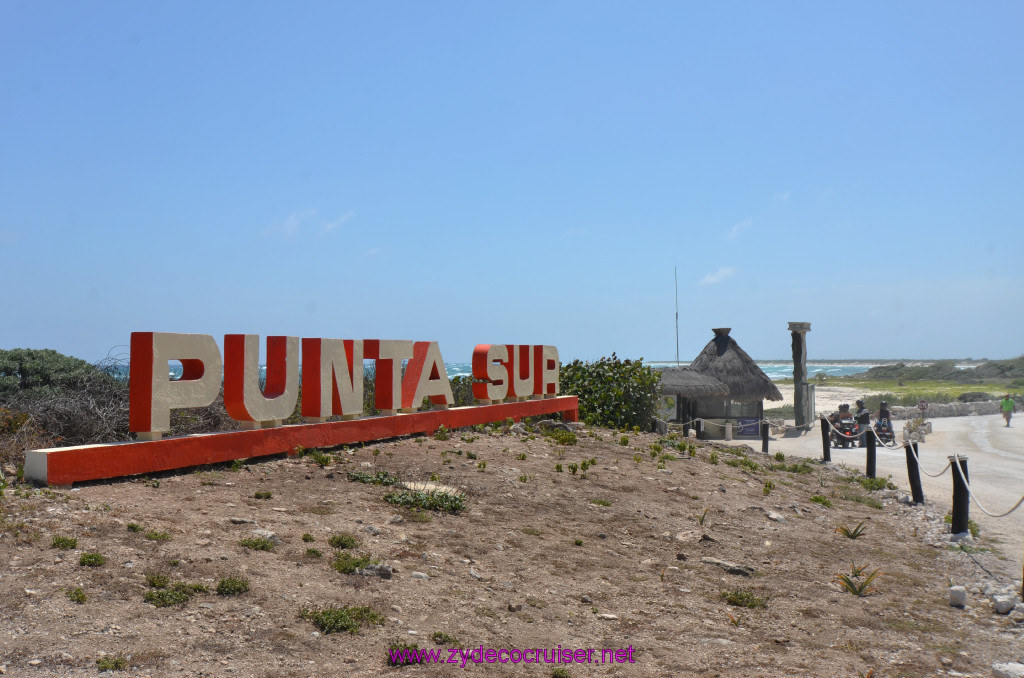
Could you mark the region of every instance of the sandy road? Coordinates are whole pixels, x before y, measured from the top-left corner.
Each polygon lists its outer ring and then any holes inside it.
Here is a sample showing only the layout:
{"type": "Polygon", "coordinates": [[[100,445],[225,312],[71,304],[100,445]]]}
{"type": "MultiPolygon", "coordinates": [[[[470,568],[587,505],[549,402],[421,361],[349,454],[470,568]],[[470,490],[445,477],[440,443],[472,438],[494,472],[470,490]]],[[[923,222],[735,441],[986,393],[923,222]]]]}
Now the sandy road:
{"type": "MultiPolygon", "coordinates": [[[[968,472],[972,490],[982,505],[992,513],[1006,512],[1024,493],[1024,416],[1017,414],[1009,429],[1000,415],[969,416],[932,419],[933,431],[919,447],[922,469],[931,474],[939,473],[947,463],[949,455],[957,454],[968,456],[968,472]]],[[[1024,504],[1004,519],[986,516],[973,501],[970,507],[970,515],[980,526],[984,534],[994,536],[1002,541],[1002,550],[1020,566],[1024,558],[1024,504]]],[[[810,432],[799,434],[793,431],[771,439],[769,451],[820,459],[823,452],[820,431],[817,427],[810,432]]],[[[909,492],[905,452],[902,447],[895,449],[878,447],[876,461],[878,477],[891,476],[901,490],[909,492]]],[[[921,475],[926,500],[934,503],[936,509],[945,512],[951,508],[953,481],[950,468],[937,478],[921,475]]],[[[841,464],[864,471],[866,459],[865,450],[857,448],[831,448],[831,457],[834,464],[841,464]]],[[[897,422],[897,437],[901,440],[902,422],[897,422]]]]}

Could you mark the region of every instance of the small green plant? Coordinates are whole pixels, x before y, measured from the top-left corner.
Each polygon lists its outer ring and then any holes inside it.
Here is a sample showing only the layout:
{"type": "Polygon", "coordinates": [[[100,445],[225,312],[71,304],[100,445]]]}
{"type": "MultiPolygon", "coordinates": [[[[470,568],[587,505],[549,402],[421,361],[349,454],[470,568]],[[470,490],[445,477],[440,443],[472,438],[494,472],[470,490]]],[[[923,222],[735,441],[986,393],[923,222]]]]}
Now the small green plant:
{"type": "Polygon", "coordinates": [[[99,567],[106,563],[106,557],[99,553],[92,552],[82,554],[79,560],[79,565],[90,567],[99,567]]]}
{"type": "Polygon", "coordinates": [[[574,545],[577,546],[582,546],[583,544],[584,543],[582,539],[580,539],[578,538],[574,540],[574,545]]]}
{"type": "Polygon", "coordinates": [[[263,500],[267,500],[272,498],[272,492],[268,491],[258,491],[253,494],[255,499],[263,500]]]}
{"type": "Polygon", "coordinates": [[[342,574],[352,574],[358,569],[366,568],[366,566],[376,562],[370,555],[354,556],[346,551],[341,551],[336,554],[334,559],[331,564],[332,568],[342,574]]]}
{"type": "Polygon", "coordinates": [[[436,473],[431,473],[429,478],[431,482],[440,482],[440,475],[436,473]]]}
{"type": "Polygon", "coordinates": [[[169,585],[170,581],[166,575],[155,573],[145,573],[147,587],[160,589],[165,588],[169,585]]]}
{"type": "Polygon", "coordinates": [[[729,619],[731,624],[737,627],[739,627],[743,618],[743,615],[734,616],[726,611],[726,614],[729,619]]]}
{"type": "Polygon", "coordinates": [[[486,467],[488,462],[484,461],[480,461],[477,466],[478,471],[481,472],[485,472],[486,467]]]}
{"type": "Polygon", "coordinates": [[[540,530],[532,527],[521,528],[522,533],[533,536],[539,536],[542,534],[540,530]]]}
{"type": "Polygon", "coordinates": [[[836,575],[836,581],[845,590],[858,597],[866,597],[876,590],[872,583],[880,574],[878,569],[866,574],[864,572],[868,566],[857,566],[851,562],[851,571],[849,575],[843,574],[836,575]]]}
{"type": "Polygon", "coordinates": [[[315,538],[309,533],[304,533],[302,536],[302,541],[307,543],[314,542],[315,538]]]}
{"type": "Polygon", "coordinates": [[[153,605],[158,608],[168,607],[185,604],[191,599],[192,593],[188,588],[182,585],[179,585],[172,588],[153,589],[146,592],[144,596],[144,601],[153,605]]]}
{"type": "Polygon", "coordinates": [[[176,559],[172,559],[168,561],[168,564],[172,567],[176,567],[180,564],[180,560],[176,559]]]}
{"type": "Polygon", "coordinates": [[[717,465],[719,462],[719,455],[715,450],[709,453],[708,461],[710,464],[717,465]]]}
{"type": "Polygon", "coordinates": [[[579,469],[579,465],[576,463],[570,463],[568,466],[570,471],[572,475],[576,475],[576,474],[579,469]]]}
{"type": "Polygon", "coordinates": [[[436,631],[431,636],[431,638],[435,644],[452,648],[457,647],[461,641],[456,637],[440,631],[436,631]]]}
{"type": "Polygon", "coordinates": [[[315,558],[321,558],[323,554],[319,549],[314,548],[310,547],[311,548],[307,548],[305,553],[306,557],[315,558]]]}
{"type": "Polygon", "coordinates": [[[385,471],[382,471],[375,474],[370,474],[359,472],[357,473],[349,472],[345,475],[350,482],[358,482],[375,485],[390,486],[398,482],[398,478],[385,471]]]}
{"type": "Polygon", "coordinates": [[[526,483],[530,480],[528,475],[522,475],[518,478],[519,482],[526,483]]]}
{"type": "Polygon", "coordinates": [[[464,499],[462,495],[438,491],[425,492],[419,491],[405,491],[385,494],[384,500],[389,503],[404,508],[410,509],[415,508],[450,513],[456,513],[465,508],[464,499]]]}
{"type": "Polygon", "coordinates": [[[241,594],[250,590],[250,584],[249,580],[241,576],[233,575],[220,579],[217,585],[216,590],[217,594],[223,596],[232,596],[241,594]]]}
{"type": "Polygon", "coordinates": [[[433,436],[435,440],[442,441],[447,441],[450,437],[450,431],[442,424],[437,430],[433,436]]]}
{"type": "Polygon", "coordinates": [[[466,458],[469,460],[474,460],[478,459],[478,455],[471,451],[467,451],[466,454],[466,458]]]}
{"type": "Polygon", "coordinates": [[[66,595],[69,600],[80,605],[87,603],[87,596],[82,587],[75,587],[66,591],[66,595]]]}
{"type": "Polygon", "coordinates": [[[144,485],[155,489],[160,487],[161,483],[158,479],[146,479],[144,485]]]}
{"type": "Polygon", "coordinates": [[[353,535],[346,533],[342,533],[340,534],[333,535],[328,539],[328,543],[332,548],[341,549],[356,548],[360,543],[359,539],[353,535]]]}
{"type": "Polygon", "coordinates": [[[763,495],[768,496],[775,488],[774,483],[770,480],[766,480],[763,485],[763,495]]]}
{"type": "Polygon", "coordinates": [[[628,436],[624,435],[622,435],[619,439],[619,445],[622,446],[628,446],[629,444],[629,440],[628,436]]]}
{"type": "Polygon", "coordinates": [[[241,471],[245,466],[245,459],[235,459],[229,466],[229,470],[235,472],[241,471]]]}
{"type": "Polygon", "coordinates": [[[870,492],[886,489],[892,490],[896,490],[897,486],[891,482],[891,475],[887,478],[870,478],[866,476],[858,476],[852,479],[870,492]]]}
{"type": "Polygon", "coordinates": [[[606,507],[611,505],[611,501],[601,498],[593,498],[588,501],[593,504],[606,507]]]}
{"type": "Polygon", "coordinates": [[[370,607],[339,607],[332,606],[323,608],[303,608],[300,612],[300,618],[309,621],[320,631],[325,634],[340,632],[346,632],[354,634],[365,624],[382,625],[385,620],[383,616],[375,612],[370,607]]]}
{"type": "Polygon", "coordinates": [[[116,655],[104,655],[96,660],[97,669],[101,672],[108,671],[123,671],[128,669],[129,665],[128,659],[121,653],[116,655]]]}
{"type": "Polygon", "coordinates": [[[571,675],[568,669],[564,667],[556,667],[552,669],[551,678],[570,678],[571,675]]]}
{"type": "Polygon", "coordinates": [[[244,538],[239,541],[239,545],[250,550],[261,551],[273,551],[274,547],[274,543],[271,539],[264,537],[250,537],[248,538],[244,538]]]}
{"type": "Polygon", "coordinates": [[[784,463],[786,459],[785,455],[781,452],[777,452],[774,456],[775,461],[784,463]]]}
{"type": "MultiPolygon", "coordinates": [[[[972,537],[977,538],[980,534],[980,526],[972,519],[968,518],[968,530],[972,537]]],[[[943,522],[946,524],[952,525],[952,513],[947,513],[943,518],[943,522]]]]}
{"type": "Polygon", "coordinates": [[[312,450],[307,455],[311,461],[321,468],[328,466],[332,462],[332,457],[328,454],[324,453],[319,450],[312,450]]]}
{"type": "Polygon", "coordinates": [[[69,550],[77,548],[77,538],[58,535],[53,535],[51,544],[52,548],[56,548],[60,550],[69,550]]]}
{"type": "Polygon", "coordinates": [[[638,453],[633,455],[633,460],[638,467],[641,463],[642,463],[644,458],[641,454],[638,453]]]}
{"type": "Polygon", "coordinates": [[[710,510],[710,506],[703,511],[703,513],[697,516],[697,521],[699,526],[704,526],[707,516],[710,510]]]}
{"type": "Polygon", "coordinates": [[[563,468],[561,463],[556,463],[555,468],[556,472],[560,473],[563,472],[563,468]]]}
{"type": "Polygon", "coordinates": [[[578,443],[578,439],[576,433],[572,431],[567,431],[555,429],[552,429],[545,434],[553,440],[556,444],[566,446],[573,446],[578,443]]]}
{"type": "Polygon", "coordinates": [[[140,525],[133,522],[127,524],[127,529],[132,532],[137,533],[142,532],[144,528],[140,525]]]}
{"type": "Polygon", "coordinates": [[[527,457],[525,453],[521,453],[516,456],[516,460],[525,461],[527,457]]]}
{"type": "Polygon", "coordinates": [[[836,527],[836,531],[842,534],[849,539],[856,539],[864,533],[866,529],[864,526],[866,521],[861,521],[856,527],[850,528],[847,524],[843,524],[836,527]]]}
{"type": "Polygon", "coordinates": [[[737,607],[741,607],[753,609],[767,607],[767,599],[757,596],[753,593],[737,589],[732,591],[723,591],[720,595],[721,599],[730,605],[737,607]]]}
{"type": "Polygon", "coordinates": [[[163,531],[151,530],[144,535],[147,539],[155,541],[165,541],[171,539],[171,535],[167,532],[163,531]]]}
{"type": "Polygon", "coordinates": [[[822,495],[817,494],[810,497],[810,502],[815,503],[827,508],[832,508],[832,502],[826,497],[822,495]]]}
{"type": "Polygon", "coordinates": [[[390,666],[399,666],[420,663],[419,644],[410,643],[395,639],[388,643],[388,649],[387,664],[390,666]]]}

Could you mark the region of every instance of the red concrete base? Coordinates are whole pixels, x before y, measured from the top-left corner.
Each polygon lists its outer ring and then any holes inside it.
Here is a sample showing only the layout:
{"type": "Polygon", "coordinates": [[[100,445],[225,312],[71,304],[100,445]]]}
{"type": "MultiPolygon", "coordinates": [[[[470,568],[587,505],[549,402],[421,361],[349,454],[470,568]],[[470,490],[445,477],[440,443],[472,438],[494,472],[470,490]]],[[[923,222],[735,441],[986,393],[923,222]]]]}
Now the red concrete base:
{"type": "Polygon", "coordinates": [[[578,399],[575,395],[483,406],[454,408],[316,424],[295,425],[264,429],[203,434],[148,441],[31,450],[26,455],[25,478],[38,484],[69,485],[74,482],[122,477],[290,452],[298,446],[305,448],[319,448],[364,442],[405,435],[434,432],[441,426],[452,429],[504,420],[559,413],[568,421],[578,421],[578,399]]]}

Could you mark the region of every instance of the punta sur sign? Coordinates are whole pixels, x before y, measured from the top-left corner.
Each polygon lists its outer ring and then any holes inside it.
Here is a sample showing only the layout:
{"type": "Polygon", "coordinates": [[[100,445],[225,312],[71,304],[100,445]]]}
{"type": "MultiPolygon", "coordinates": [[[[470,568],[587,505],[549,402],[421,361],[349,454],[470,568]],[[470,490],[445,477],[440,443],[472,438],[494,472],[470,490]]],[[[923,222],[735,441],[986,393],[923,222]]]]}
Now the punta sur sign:
{"type": "Polygon", "coordinates": [[[478,344],[472,354],[473,393],[477,406],[456,407],[438,343],[429,341],[332,339],[267,336],[265,384],[260,386],[260,342],[259,335],[225,334],[223,356],[212,335],[138,332],[131,336],[129,428],[139,442],[31,450],[26,455],[25,475],[35,482],[62,485],[83,481],[139,474],[293,451],[297,447],[329,447],[417,433],[432,433],[442,426],[450,429],[501,420],[556,413],[573,422],[578,419],[578,398],[559,395],[559,355],[554,345],[478,344]],[[170,429],[171,410],[211,406],[223,387],[224,408],[243,430],[177,437],[163,437],[170,429]],[[380,416],[363,416],[364,364],[374,360],[374,404],[380,416]],[[283,425],[298,405],[305,424],[283,425]],[[181,362],[181,377],[172,380],[168,367],[171,361],[181,362]],[[432,410],[419,411],[425,398],[433,404],[432,410]]]}

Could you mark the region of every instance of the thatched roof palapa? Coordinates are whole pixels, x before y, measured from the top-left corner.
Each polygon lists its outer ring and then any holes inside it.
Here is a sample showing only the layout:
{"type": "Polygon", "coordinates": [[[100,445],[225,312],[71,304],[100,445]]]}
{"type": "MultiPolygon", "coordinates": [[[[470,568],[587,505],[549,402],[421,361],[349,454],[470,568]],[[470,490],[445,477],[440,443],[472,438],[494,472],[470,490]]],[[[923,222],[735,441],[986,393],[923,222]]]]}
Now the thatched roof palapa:
{"type": "Polygon", "coordinates": [[[697,372],[687,367],[669,367],[661,370],[660,376],[662,385],[662,392],[666,395],[676,396],[690,399],[703,398],[727,397],[729,393],[728,386],[714,377],[697,372]]]}
{"type": "Polygon", "coordinates": [[[737,402],[750,402],[765,399],[775,401],[784,399],[778,389],[768,376],[758,367],[753,359],[729,336],[730,328],[714,328],[715,336],[689,366],[691,370],[713,377],[727,385],[730,399],[737,402]]]}

